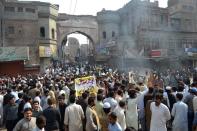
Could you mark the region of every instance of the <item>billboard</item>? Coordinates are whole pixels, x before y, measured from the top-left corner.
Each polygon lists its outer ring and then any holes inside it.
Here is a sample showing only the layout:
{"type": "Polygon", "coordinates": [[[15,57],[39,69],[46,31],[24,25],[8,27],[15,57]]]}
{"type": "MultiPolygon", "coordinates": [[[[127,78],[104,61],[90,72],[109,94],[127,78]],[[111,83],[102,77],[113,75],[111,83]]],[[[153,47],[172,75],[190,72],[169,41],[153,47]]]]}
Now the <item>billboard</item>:
{"type": "Polygon", "coordinates": [[[25,60],[29,60],[29,47],[0,47],[0,61],[10,61],[25,60]]]}

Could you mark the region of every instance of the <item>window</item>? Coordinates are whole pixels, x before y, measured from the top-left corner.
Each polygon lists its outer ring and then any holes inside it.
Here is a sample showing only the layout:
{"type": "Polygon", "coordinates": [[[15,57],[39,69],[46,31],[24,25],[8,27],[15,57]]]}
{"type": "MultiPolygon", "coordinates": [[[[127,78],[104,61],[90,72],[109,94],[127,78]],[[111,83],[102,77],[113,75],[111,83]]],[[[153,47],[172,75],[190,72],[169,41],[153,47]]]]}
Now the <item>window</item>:
{"type": "Polygon", "coordinates": [[[181,20],[180,19],[172,18],[171,21],[171,26],[176,29],[180,29],[181,25],[181,20]]]}
{"type": "Polygon", "coordinates": [[[103,35],[103,39],[106,39],[106,32],[104,30],[103,35]]]}
{"type": "Polygon", "coordinates": [[[194,9],[194,7],[190,5],[184,5],[182,6],[184,10],[191,11],[195,10],[194,9]]]}
{"type": "Polygon", "coordinates": [[[155,49],[159,49],[160,47],[159,39],[155,39],[154,42],[154,47],[155,49]]]}
{"type": "Polygon", "coordinates": [[[159,17],[161,18],[160,23],[163,24],[164,22],[164,16],[162,15],[159,17]]]}
{"type": "Polygon", "coordinates": [[[23,12],[23,8],[22,7],[18,7],[18,12],[23,12]]]}
{"type": "Polygon", "coordinates": [[[188,10],[191,11],[195,10],[194,9],[194,7],[192,6],[188,6],[188,10]]]}
{"type": "Polygon", "coordinates": [[[169,49],[175,49],[176,45],[176,44],[175,40],[171,39],[169,41],[169,49]]]}
{"type": "Polygon", "coordinates": [[[187,9],[187,5],[183,5],[183,7],[182,5],[183,9],[187,9]]]}
{"type": "Polygon", "coordinates": [[[15,12],[15,8],[14,7],[10,7],[8,6],[3,9],[7,12],[15,12]]]}
{"type": "Polygon", "coordinates": [[[15,32],[14,26],[9,26],[8,29],[8,34],[14,34],[15,32]]]}
{"type": "Polygon", "coordinates": [[[45,37],[45,29],[46,28],[42,27],[40,29],[40,37],[45,37]]]}
{"type": "Polygon", "coordinates": [[[176,45],[176,47],[180,49],[181,47],[182,49],[182,44],[181,40],[177,40],[176,45]]]}
{"type": "Polygon", "coordinates": [[[115,37],[115,33],[116,32],[112,31],[112,37],[115,37]]]}
{"type": "Polygon", "coordinates": [[[192,20],[191,19],[187,19],[185,20],[186,28],[187,30],[191,30],[192,28],[192,20]]]}
{"type": "Polygon", "coordinates": [[[30,8],[26,8],[26,12],[33,13],[35,13],[35,9],[30,8]]]}
{"type": "Polygon", "coordinates": [[[55,39],[55,30],[53,28],[51,32],[52,32],[52,39],[55,39]]]}

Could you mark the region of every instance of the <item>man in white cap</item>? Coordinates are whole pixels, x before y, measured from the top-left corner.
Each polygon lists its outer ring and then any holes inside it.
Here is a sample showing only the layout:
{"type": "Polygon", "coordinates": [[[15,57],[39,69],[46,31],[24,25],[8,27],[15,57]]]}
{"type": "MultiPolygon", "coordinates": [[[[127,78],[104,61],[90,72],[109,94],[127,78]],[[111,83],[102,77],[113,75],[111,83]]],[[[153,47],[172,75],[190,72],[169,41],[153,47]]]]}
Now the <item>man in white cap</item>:
{"type": "Polygon", "coordinates": [[[101,127],[101,130],[104,131],[108,131],[108,115],[111,111],[111,107],[110,103],[106,102],[103,104],[103,111],[104,111],[102,115],[100,123],[101,127]]]}
{"type": "Polygon", "coordinates": [[[107,94],[109,94],[109,97],[105,98],[103,102],[106,103],[104,102],[108,102],[110,105],[113,111],[117,105],[117,101],[115,99],[115,95],[114,91],[111,91],[107,94]]]}

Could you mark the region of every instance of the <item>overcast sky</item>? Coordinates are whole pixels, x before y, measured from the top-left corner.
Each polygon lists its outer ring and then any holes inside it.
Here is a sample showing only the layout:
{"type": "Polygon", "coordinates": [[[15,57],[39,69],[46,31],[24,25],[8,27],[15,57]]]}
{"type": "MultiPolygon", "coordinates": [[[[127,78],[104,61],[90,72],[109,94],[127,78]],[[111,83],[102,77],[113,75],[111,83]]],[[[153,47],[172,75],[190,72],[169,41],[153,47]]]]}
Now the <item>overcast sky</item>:
{"type": "MultiPolygon", "coordinates": [[[[48,2],[55,4],[58,4],[60,8],[59,11],[60,13],[64,13],[78,15],[96,15],[96,13],[100,11],[104,8],[107,10],[114,10],[118,9],[122,7],[128,2],[131,0],[36,0],[34,1],[39,1],[48,2]]],[[[167,5],[167,0],[159,0],[159,3],[160,7],[166,7],[167,5]]],[[[24,1],[32,1],[34,0],[21,0],[24,1]]],[[[155,0],[150,0],[153,1],[155,0]]]]}

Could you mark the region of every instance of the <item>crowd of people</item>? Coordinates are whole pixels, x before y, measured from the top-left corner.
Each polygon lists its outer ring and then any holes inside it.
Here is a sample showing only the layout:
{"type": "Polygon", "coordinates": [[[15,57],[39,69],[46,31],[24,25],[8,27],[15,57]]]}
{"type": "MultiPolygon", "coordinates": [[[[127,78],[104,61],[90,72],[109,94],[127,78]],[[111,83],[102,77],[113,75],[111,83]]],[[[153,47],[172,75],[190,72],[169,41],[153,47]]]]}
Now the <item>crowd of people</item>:
{"type": "Polygon", "coordinates": [[[146,131],[165,131],[169,130],[176,131],[197,131],[197,78],[192,70],[168,70],[164,72],[155,72],[151,70],[148,71],[142,75],[135,71],[125,72],[121,72],[116,69],[113,69],[106,66],[72,65],[59,66],[46,68],[45,73],[36,75],[29,74],[25,76],[17,75],[13,77],[5,75],[0,76],[0,125],[10,131],[135,131],[139,130],[146,131]],[[93,76],[96,78],[97,92],[84,91],[80,96],[76,96],[75,83],[76,78],[84,77],[86,76],[93,76]]]}

